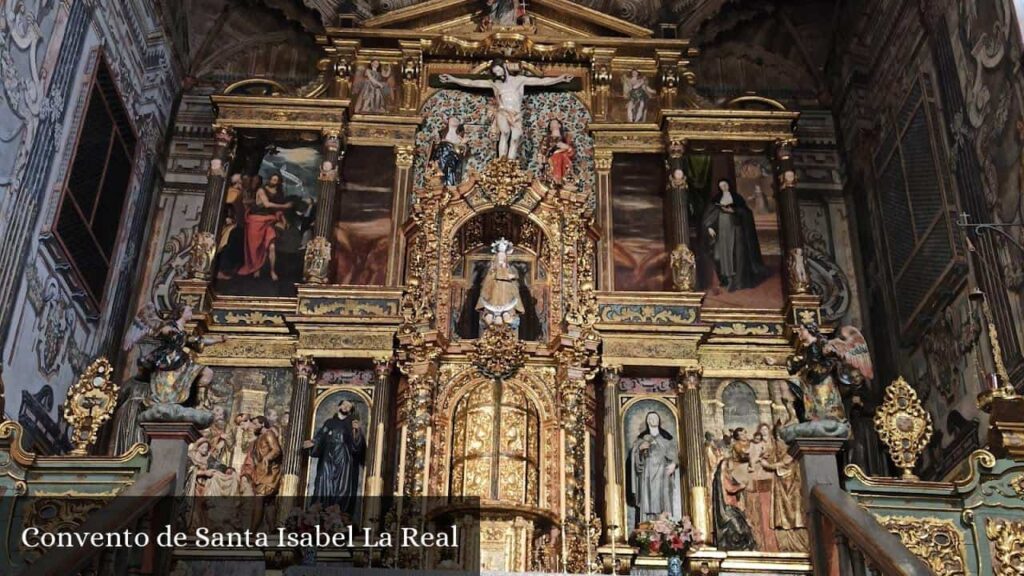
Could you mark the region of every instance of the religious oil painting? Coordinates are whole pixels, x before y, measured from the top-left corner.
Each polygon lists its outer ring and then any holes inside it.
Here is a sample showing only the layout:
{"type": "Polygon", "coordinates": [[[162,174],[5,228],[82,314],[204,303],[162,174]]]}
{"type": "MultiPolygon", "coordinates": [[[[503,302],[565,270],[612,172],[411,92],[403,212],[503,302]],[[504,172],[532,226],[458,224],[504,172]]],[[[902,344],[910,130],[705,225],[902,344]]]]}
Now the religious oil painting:
{"type": "Polygon", "coordinates": [[[317,199],[317,182],[321,167],[318,135],[270,133],[255,131],[240,133],[235,160],[230,165],[217,250],[215,289],[219,294],[274,297],[295,296],[295,283],[301,282],[306,245],[312,239],[317,199]]]}
{"type": "Polygon", "coordinates": [[[396,75],[396,65],[375,59],[363,64],[358,65],[354,75],[352,88],[353,96],[353,112],[357,114],[384,114],[393,110],[397,102],[396,95],[397,88],[396,75]]]}
{"type": "Polygon", "coordinates": [[[700,203],[703,208],[699,217],[695,218],[698,225],[698,268],[704,289],[707,293],[705,304],[710,307],[735,308],[782,309],[783,295],[781,274],[782,254],[776,197],[771,164],[767,156],[735,155],[730,158],[718,158],[712,171],[710,190],[700,203]]]}
{"type": "Polygon", "coordinates": [[[633,124],[655,122],[658,116],[659,104],[657,97],[657,92],[651,84],[655,74],[650,71],[643,71],[634,68],[621,72],[615,85],[620,88],[617,93],[613,93],[613,104],[610,111],[613,120],[633,124]]]}
{"type": "Polygon", "coordinates": [[[369,434],[369,408],[367,396],[348,388],[333,387],[321,393],[317,402],[310,436],[304,442],[302,448],[309,458],[306,486],[307,503],[320,505],[325,510],[337,506],[336,512],[351,519],[358,519],[369,434]]]}
{"type": "Polygon", "coordinates": [[[674,411],[666,402],[659,399],[642,397],[628,404],[623,415],[623,453],[625,457],[625,491],[627,507],[627,519],[630,531],[642,522],[650,521],[666,514],[673,519],[682,519],[681,488],[682,472],[680,466],[677,418],[674,411]]]}
{"type": "Polygon", "coordinates": [[[292,418],[288,409],[293,383],[293,371],[289,368],[215,368],[209,393],[213,422],[188,449],[188,470],[185,487],[186,495],[193,499],[188,518],[191,526],[222,530],[264,529],[275,526],[278,520],[276,502],[279,493],[285,452],[294,449],[285,444],[292,418]]]}
{"type": "Polygon", "coordinates": [[[382,285],[386,282],[389,250],[391,245],[394,172],[394,153],[391,147],[352,146],[348,148],[343,168],[343,191],[339,197],[338,215],[333,230],[334,256],[334,283],[349,285],[382,285]]]}
{"type": "Polygon", "coordinates": [[[782,427],[796,420],[793,396],[786,381],[765,381],[725,380],[711,382],[702,391],[705,406],[703,447],[707,468],[706,472],[710,488],[708,504],[718,546],[724,550],[774,552],[805,552],[807,548],[807,531],[800,491],[801,481],[796,463],[788,453],[788,447],[778,435],[782,427]]]}
{"type": "Polygon", "coordinates": [[[612,199],[614,278],[615,291],[659,291],[667,289],[670,282],[669,265],[669,255],[666,249],[664,225],[664,161],[660,156],[651,154],[615,154],[612,168],[612,199]]]}

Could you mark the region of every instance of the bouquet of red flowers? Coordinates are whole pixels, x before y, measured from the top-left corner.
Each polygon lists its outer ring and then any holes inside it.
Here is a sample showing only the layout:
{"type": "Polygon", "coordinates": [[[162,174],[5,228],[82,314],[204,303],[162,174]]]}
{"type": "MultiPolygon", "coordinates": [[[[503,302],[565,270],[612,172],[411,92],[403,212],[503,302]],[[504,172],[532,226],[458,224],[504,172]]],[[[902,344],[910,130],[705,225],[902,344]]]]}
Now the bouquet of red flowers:
{"type": "Polygon", "coordinates": [[[672,520],[668,514],[663,514],[655,520],[644,522],[631,532],[629,539],[630,545],[640,548],[640,554],[646,554],[664,556],[684,556],[691,546],[700,541],[701,536],[693,527],[689,517],[684,517],[678,521],[672,520]]]}

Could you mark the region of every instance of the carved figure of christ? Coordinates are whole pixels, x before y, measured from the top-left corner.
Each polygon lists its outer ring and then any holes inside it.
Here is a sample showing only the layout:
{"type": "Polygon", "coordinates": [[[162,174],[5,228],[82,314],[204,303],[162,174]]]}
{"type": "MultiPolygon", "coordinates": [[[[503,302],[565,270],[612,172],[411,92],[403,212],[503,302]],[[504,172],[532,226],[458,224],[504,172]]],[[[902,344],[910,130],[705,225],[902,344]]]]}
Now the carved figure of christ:
{"type": "Polygon", "coordinates": [[[519,144],[523,136],[522,111],[525,88],[529,86],[553,86],[574,81],[574,77],[570,75],[563,75],[552,77],[532,77],[509,73],[504,63],[496,61],[491,67],[492,79],[461,78],[448,74],[441,74],[439,79],[442,84],[452,84],[466,88],[492,89],[498,105],[495,121],[499,130],[498,157],[513,160],[517,158],[519,144]]]}

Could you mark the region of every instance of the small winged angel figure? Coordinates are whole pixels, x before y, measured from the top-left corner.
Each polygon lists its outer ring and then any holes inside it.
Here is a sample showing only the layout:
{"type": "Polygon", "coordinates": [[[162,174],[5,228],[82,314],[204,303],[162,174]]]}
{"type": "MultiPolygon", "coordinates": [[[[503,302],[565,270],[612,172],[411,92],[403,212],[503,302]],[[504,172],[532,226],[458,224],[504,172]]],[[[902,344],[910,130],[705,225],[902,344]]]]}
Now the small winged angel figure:
{"type": "Polygon", "coordinates": [[[787,365],[789,373],[798,377],[797,381],[791,381],[790,386],[797,399],[796,410],[800,422],[786,427],[782,431],[783,439],[788,442],[797,437],[849,437],[850,429],[843,403],[841,389],[846,388],[855,392],[862,387],[865,381],[874,378],[873,367],[865,338],[857,328],[850,326],[840,328],[838,337],[830,340],[821,334],[820,328],[814,322],[800,326],[798,330],[800,343],[798,353],[788,358],[787,365]]]}
{"type": "Polygon", "coordinates": [[[212,369],[197,362],[198,353],[207,345],[225,341],[223,336],[201,336],[186,327],[193,317],[193,309],[187,305],[180,306],[168,314],[160,314],[152,304],[147,304],[133,322],[126,335],[123,348],[127,351],[134,347],[147,335],[158,343],[153,350],[140,356],[138,362],[139,372],[135,379],[149,383],[149,390],[143,400],[146,410],[139,415],[140,421],[152,420],[163,421],[171,420],[204,421],[208,424],[212,416],[208,411],[208,389],[213,377],[212,369]],[[195,386],[195,405],[199,410],[183,407],[193,396],[193,386],[195,386]]]}

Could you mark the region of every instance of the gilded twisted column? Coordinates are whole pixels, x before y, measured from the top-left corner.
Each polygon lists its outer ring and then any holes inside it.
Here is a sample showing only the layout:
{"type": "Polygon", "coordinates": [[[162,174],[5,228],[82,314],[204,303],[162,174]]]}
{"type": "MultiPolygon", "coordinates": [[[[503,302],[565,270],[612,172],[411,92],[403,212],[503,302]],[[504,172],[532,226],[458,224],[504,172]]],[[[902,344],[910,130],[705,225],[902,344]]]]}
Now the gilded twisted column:
{"type": "Polygon", "coordinates": [[[216,254],[216,238],[223,210],[225,186],[229,165],[233,157],[235,142],[235,131],[230,127],[214,125],[215,144],[208,171],[208,181],[203,206],[197,231],[192,241],[189,265],[189,279],[208,281],[212,279],[214,258],[216,254]]]}
{"type": "Polygon", "coordinates": [[[706,541],[710,540],[712,529],[710,513],[707,505],[708,487],[706,471],[707,465],[703,448],[703,429],[702,406],[700,395],[700,387],[703,369],[699,366],[680,369],[677,381],[678,402],[682,414],[680,436],[683,444],[682,449],[683,463],[685,467],[686,497],[687,508],[694,526],[704,537],[706,541]]]}
{"type": "Polygon", "coordinates": [[[284,453],[282,464],[282,475],[280,495],[283,497],[285,514],[300,492],[301,479],[305,477],[305,467],[308,460],[306,450],[300,448],[307,437],[307,432],[310,428],[317,370],[316,362],[311,355],[301,355],[292,358],[295,380],[289,405],[290,425],[284,445],[291,448],[284,453]]]}
{"type": "Polygon", "coordinates": [[[335,204],[340,171],[339,162],[342,155],[340,129],[323,130],[323,139],[321,152],[322,160],[321,170],[318,179],[317,210],[314,228],[314,238],[308,243],[304,263],[304,282],[310,284],[324,284],[328,283],[332,247],[330,239],[335,217],[335,204]]]}

